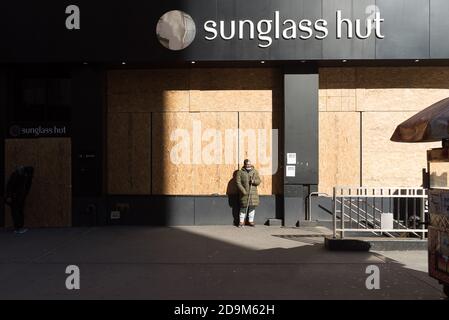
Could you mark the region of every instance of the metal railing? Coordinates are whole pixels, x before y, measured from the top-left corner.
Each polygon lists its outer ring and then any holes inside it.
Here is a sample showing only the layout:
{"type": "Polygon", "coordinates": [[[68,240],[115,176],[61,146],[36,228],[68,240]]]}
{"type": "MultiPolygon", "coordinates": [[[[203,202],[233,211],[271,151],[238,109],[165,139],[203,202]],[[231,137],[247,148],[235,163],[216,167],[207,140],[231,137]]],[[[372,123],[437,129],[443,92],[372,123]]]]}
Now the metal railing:
{"type": "Polygon", "coordinates": [[[426,216],[428,209],[428,199],[427,190],[422,188],[408,188],[402,187],[392,188],[378,187],[380,188],[366,187],[335,187],[333,191],[333,234],[335,239],[338,233],[344,239],[345,232],[358,233],[371,233],[375,235],[385,235],[391,237],[396,237],[404,233],[419,236],[424,240],[427,232],[426,225],[426,216]]]}
{"type": "Polygon", "coordinates": [[[313,192],[308,195],[308,203],[307,212],[306,221],[312,221],[312,198],[315,196],[321,196],[330,197],[327,193],[317,192],[313,192]]]}

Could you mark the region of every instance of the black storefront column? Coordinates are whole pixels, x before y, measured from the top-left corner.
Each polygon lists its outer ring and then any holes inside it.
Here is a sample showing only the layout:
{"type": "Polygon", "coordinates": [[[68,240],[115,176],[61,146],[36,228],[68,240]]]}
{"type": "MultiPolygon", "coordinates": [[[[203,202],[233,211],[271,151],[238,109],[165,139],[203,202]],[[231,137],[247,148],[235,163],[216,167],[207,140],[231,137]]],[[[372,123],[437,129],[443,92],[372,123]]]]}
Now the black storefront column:
{"type": "MultiPolygon", "coordinates": [[[[7,92],[7,75],[6,70],[0,68],[0,197],[4,195],[5,189],[5,165],[4,161],[5,157],[5,144],[6,126],[7,92]]],[[[0,227],[4,227],[5,223],[5,210],[3,200],[0,204],[0,227]]]]}
{"type": "Polygon", "coordinates": [[[89,226],[105,224],[104,219],[104,152],[105,120],[104,116],[106,89],[105,72],[103,68],[89,65],[78,67],[72,70],[72,125],[71,129],[72,153],[72,192],[73,196],[72,215],[72,226],[89,226]]]}
{"type": "Polygon", "coordinates": [[[284,142],[284,222],[285,226],[294,226],[306,219],[306,201],[309,194],[317,190],[318,180],[318,101],[319,79],[318,70],[313,67],[294,70],[286,70],[284,74],[284,142]]]}

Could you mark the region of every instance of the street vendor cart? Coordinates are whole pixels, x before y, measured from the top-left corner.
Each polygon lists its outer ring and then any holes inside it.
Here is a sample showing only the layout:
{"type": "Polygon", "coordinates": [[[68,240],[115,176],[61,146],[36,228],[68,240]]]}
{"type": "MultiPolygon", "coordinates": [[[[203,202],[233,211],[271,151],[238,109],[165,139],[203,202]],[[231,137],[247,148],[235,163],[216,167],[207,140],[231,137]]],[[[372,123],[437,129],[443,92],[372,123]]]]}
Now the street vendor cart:
{"type": "Polygon", "coordinates": [[[427,151],[427,169],[424,176],[423,186],[428,189],[428,208],[429,216],[426,220],[428,227],[428,261],[429,275],[438,280],[443,286],[445,294],[449,297],[449,97],[434,104],[420,112],[398,126],[390,140],[397,142],[417,143],[424,142],[431,142],[442,141],[442,147],[433,149],[427,151]]]}

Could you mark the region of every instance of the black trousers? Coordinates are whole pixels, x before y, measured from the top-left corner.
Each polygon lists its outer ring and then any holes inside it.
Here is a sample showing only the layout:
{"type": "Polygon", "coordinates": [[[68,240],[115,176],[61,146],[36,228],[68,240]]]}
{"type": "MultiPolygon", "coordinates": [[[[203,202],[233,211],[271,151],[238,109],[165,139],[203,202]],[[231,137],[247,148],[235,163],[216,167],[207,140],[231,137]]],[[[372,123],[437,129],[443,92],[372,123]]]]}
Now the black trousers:
{"type": "Polygon", "coordinates": [[[14,226],[15,230],[23,228],[24,224],[24,211],[25,201],[19,200],[12,200],[10,207],[11,207],[11,212],[14,226]]]}

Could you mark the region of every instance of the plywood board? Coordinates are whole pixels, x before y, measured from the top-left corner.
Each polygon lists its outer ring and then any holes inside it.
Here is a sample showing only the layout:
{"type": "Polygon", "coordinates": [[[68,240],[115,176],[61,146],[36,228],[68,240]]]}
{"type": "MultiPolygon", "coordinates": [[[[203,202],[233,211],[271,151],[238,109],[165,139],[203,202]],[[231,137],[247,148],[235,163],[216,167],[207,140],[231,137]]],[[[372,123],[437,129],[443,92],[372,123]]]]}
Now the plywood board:
{"type": "Polygon", "coordinates": [[[177,90],[188,91],[189,75],[189,70],[185,69],[137,69],[133,70],[112,70],[108,71],[108,94],[129,94],[142,93],[152,91],[177,90]]]}
{"type": "Polygon", "coordinates": [[[361,67],[357,69],[357,80],[361,88],[417,88],[440,89],[449,87],[449,67],[361,67]]]}
{"type": "Polygon", "coordinates": [[[422,186],[422,168],[426,168],[426,150],[432,148],[439,147],[442,143],[426,143],[412,144],[391,142],[390,138],[397,125],[414,115],[414,112],[369,112],[363,113],[362,134],[363,140],[362,169],[363,185],[375,187],[384,186],[386,187],[391,186],[418,187],[422,186]]]}
{"type": "MultiPolygon", "coordinates": [[[[6,147],[5,154],[7,179],[17,165],[33,166],[35,170],[32,187],[26,201],[25,212],[25,225],[28,227],[65,227],[71,225],[71,199],[72,195],[71,186],[71,144],[69,138],[44,138],[40,139],[10,139],[6,140],[6,147]]],[[[6,225],[11,227],[12,223],[10,209],[6,205],[6,225]]]]}
{"type": "Polygon", "coordinates": [[[44,183],[56,183],[62,185],[71,185],[71,147],[70,138],[60,138],[56,139],[42,139],[38,140],[39,144],[39,173],[44,183]]]}
{"type": "Polygon", "coordinates": [[[357,186],[360,185],[360,114],[356,112],[319,112],[319,130],[320,134],[319,145],[319,191],[331,195],[334,186],[343,185],[357,186]]]}
{"type": "Polygon", "coordinates": [[[198,165],[194,165],[194,188],[195,194],[206,195],[213,195],[213,194],[226,195],[233,181],[233,173],[238,167],[236,161],[231,160],[237,160],[237,147],[234,143],[230,143],[230,139],[226,140],[226,132],[237,132],[238,120],[238,115],[234,112],[204,112],[198,114],[197,117],[201,122],[202,132],[201,155],[202,153],[202,164],[198,165]],[[235,157],[231,157],[230,153],[235,153],[235,157]]]}
{"type": "Polygon", "coordinates": [[[109,112],[130,112],[139,113],[158,112],[181,111],[189,111],[189,91],[185,90],[152,90],[152,91],[141,93],[135,93],[113,94],[108,95],[108,108],[109,112]]]}
{"type": "Polygon", "coordinates": [[[411,88],[362,88],[357,90],[357,111],[374,111],[378,112],[393,111],[412,111],[416,113],[433,104],[449,96],[449,86],[448,89],[433,89],[411,88]]]}
{"type": "Polygon", "coordinates": [[[356,80],[357,68],[344,67],[343,68],[340,67],[336,68],[319,68],[320,82],[320,87],[332,88],[337,87],[333,85],[344,83],[354,83],[356,80]]]}
{"type": "Polygon", "coordinates": [[[70,186],[53,183],[49,183],[43,182],[40,191],[40,196],[45,198],[45,205],[38,209],[44,218],[45,216],[44,224],[39,223],[41,227],[71,226],[71,216],[66,213],[71,212],[71,203],[72,197],[71,190],[70,186]]]}
{"type": "Polygon", "coordinates": [[[320,68],[320,96],[319,103],[320,111],[374,111],[378,112],[393,111],[419,111],[436,102],[449,96],[449,67],[362,67],[358,68],[320,68]]]}
{"type": "Polygon", "coordinates": [[[151,194],[151,131],[150,114],[143,114],[113,113],[108,115],[108,192],[111,194],[151,194]]]}
{"type": "Polygon", "coordinates": [[[152,152],[153,156],[152,167],[152,188],[153,194],[166,195],[185,195],[194,194],[194,170],[191,164],[192,158],[190,141],[192,120],[199,115],[187,113],[154,113],[152,119],[152,152]],[[177,144],[185,147],[176,149],[177,144]]]}
{"type": "Polygon", "coordinates": [[[151,114],[133,114],[132,116],[131,140],[131,144],[130,148],[131,154],[131,169],[130,167],[132,181],[131,182],[131,186],[133,194],[151,194],[151,114]]]}
{"type": "Polygon", "coordinates": [[[253,69],[249,68],[231,69],[215,69],[192,69],[190,77],[190,111],[272,111],[282,108],[282,77],[279,71],[275,69],[253,69]]]}
{"type": "Polygon", "coordinates": [[[271,112],[275,109],[277,104],[273,95],[273,90],[211,90],[207,91],[201,90],[192,90],[190,97],[190,111],[267,111],[271,112]]]}
{"type": "Polygon", "coordinates": [[[260,195],[282,194],[283,172],[281,168],[281,159],[278,158],[282,149],[282,145],[280,137],[280,117],[273,116],[272,112],[241,112],[239,115],[240,140],[239,147],[239,164],[242,165],[244,159],[249,158],[253,163],[261,175],[262,183],[258,188],[260,195]]]}
{"type": "Polygon", "coordinates": [[[445,67],[398,67],[394,68],[357,68],[357,81],[358,85],[357,94],[357,111],[419,111],[436,102],[449,96],[449,68],[445,67]]]}
{"type": "Polygon", "coordinates": [[[224,139],[226,129],[236,130],[237,126],[237,113],[154,113],[153,118],[153,178],[152,185],[154,194],[202,195],[221,194],[226,194],[229,182],[232,178],[233,171],[237,168],[236,163],[226,163],[225,155],[223,151],[225,147],[224,139]]]}
{"type": "Polygon", "coordinates": [[[356,80],[357,68],[321,68],[319,71],[320,76],[319,105],[319,111],[328,111],[332,112],[337,111],[341,111],[345,112],[352,111],[356,111],[356,80]]]}
{"type": "Polygon", "coordinates": [[[188,70],[176,69],[168,70],[117,70],[108,72],[108,112],[140,112],[144,113],[153,112],[180,111],[189,111],[189,96],[188,85],[189,77],[188,70]]]}
{"type": "Polygon", "coordinates": [[[108,175],[107,182],[109,194],[127,194],[131,192],[131,188],[129,178],[131,175],[129,168],[129,161],[130,157],[128,148],[129,142],[129,132],[131,124],[132,115],[127,113],[109,113],[107,120],[108,124],[107,135],[107,171],[108,175]]]}
{"type": "Polygon", "coordinates": [[[265,89],[270,90],[274,88],[282,88],[283,84],[282,79],[282,73],[279,69],[265,68],[195,68],[190,70],[190,89],[195,90],[263,90],[265,89]]]}

